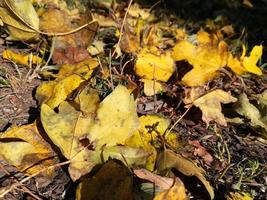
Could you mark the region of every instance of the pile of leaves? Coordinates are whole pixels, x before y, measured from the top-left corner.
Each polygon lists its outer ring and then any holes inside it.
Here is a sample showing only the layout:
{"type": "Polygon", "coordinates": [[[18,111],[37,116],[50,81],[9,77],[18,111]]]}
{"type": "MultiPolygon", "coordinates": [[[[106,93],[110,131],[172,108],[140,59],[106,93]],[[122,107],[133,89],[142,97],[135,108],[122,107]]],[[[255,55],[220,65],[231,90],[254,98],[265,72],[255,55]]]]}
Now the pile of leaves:
{"type": "MultiPolygon", "coordinates": [[[[45,188],[60,178],[62,174],[67,174],[70,190],[65,186],[63,194],[56,199],[177,199],[254,199],[261,199],[266,189],[266,185],[267,91],[266,75],[262,58],[263,50],[262,44],[246,45],[244,34],[236,32],[231,24],[222,17],[206,20],[201,28],[194,28],[194,24],[181,18],[167,10],[154,5],[147,8],[135,2],[95,1],[11,0],[1,0],[0,5],[0,14],[1,22],[9,36],[5,38],[7,44],[27,43],[31,53],[20,52],[11,45],[2,52],[2,58],[16,67],[26,67],[30,75],[26,82],[30,84],[33,79],[43,80],[33,93],[38,104],[40,113],[34,122],[9,128],[0,135],[0,157],[6,164],[14,167],[22,176],[17,178],[1,164],[1,168],[12,180],[7,184],[1,184],[0,197],[9,199],[19,190],[36,199],[51,198],[46,194],[38,191],[38,184],[45,188]],[[244,144],[250,152],[249,144],[254,145],[259,152],[258,157],[252,158],[240,155],[244,144]],[[37,191],[25,189],[25,183],[34,178],[37,191]],[[256,190],[249,186],[259,186],[256,190]]],[[[244,5],[254,8],[250,1],[243,1],[244,5]]],[[[3,78],[2,82],[8,85],[8,80],[3,78]]]]}

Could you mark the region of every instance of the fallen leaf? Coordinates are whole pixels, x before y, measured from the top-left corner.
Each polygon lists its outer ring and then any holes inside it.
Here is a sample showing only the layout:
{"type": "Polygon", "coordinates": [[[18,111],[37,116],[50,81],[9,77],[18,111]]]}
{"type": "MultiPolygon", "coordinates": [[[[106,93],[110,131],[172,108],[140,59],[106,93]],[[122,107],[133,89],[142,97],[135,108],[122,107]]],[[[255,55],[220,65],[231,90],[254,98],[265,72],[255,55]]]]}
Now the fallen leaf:
{"type": "Polygon", "coordinates": [[[0,17],[1,19],[7,27],[9,31],[10,36],[7,38],[10,40],[21,40],[23,41],[36,39],[38,37],[39,23],[39,18],[32,4],[31,0],[18,1],[14,0],[6,0],[1,3],[0,12],[0,17]]]}
{"type": "Polygon", "coordinates": [[[188,61],[193,67],[193,69],[187,73],[185,75],[181,80],[188,86],[200,86],[213,79],[217,74],[218,70],[226,65],[228,56],[227,48],[227,44],[222,41],[217,45],[209,46],[205,43],[212,42],[206,38],[203,39],[201,35],[201,42],[206,44],[197,46],[187,41],[181,41],[174,47],[173,52],[173,57],[175,61],[179,61],[184,60],[188,61]]]}
{"type": "Polygon", "coordinates": [[[214,191],[210,184],[206,179],[204,175],[205,175],[205,170],[199,167],[191,161],[178,154],[176,154],[170,150],[166,150],[158,155],[157,164],[157,170],[160,172],[164,171],[169,170],[172,168],[174,168],[183,174],[187,176],[194,176],[196,177],[202,182],[209,194],[211,199],[215,198],[214,197],[214,191]]]}
{"type": "Polygon", "coordinates": [[[27,55],[25,55],[13,52],[12,50],[4,50],[2,55],[3,59],[11,60],[17,64],[23,65],[26,66],[30,66],[31,64],[35,64],[37,65],[42,63],[43,62],[42,58],[39,57],[31,54],[27,55]]]}
{"type": "Polygon", "coordinates": [[[225,104],[235,102],[237,101],[237,99],[233,97],[228,93],[222,90],[218,89],[215,90],[205,95],[204,95],[193,102],[193,106],[194,105],[199,108],[202,112],[202,120],[208,124],[209,124],[210,121],[214,121],[223,126],[227,126],[227,124],[226,120],[221,112],[222,108],[221,107],[221,103],[225,104]]]}
{"type": "Polygon", "coordinates": [[[248,98],[246,94],[244,93],[243,93],[239,96],[238,101],[236,107],[236,111],[241,115],[251,120],[250,123],[253,127],[260,127],[264,129],[265,131],[263,135],[267,136],[267,121],[266,116],[262,116],[261,112],[259,111],[257,107],[250,103],[248,98]]]}
{"type": "MultiPolygon", "coordinates": [[[[138,163],[146,161],[147,153],[140,149],[129,148],[116,145],[124,144],[124,141],[132,135],[134,131],[138,128],[139,124],[134,100],[125,86],[117,86],[113,92],[103,100],[100,104],[95,106],[97,108],[95,115],[84,116],[81,112],[77,110],[70,104],[66,102],[62,102],[59,106],[57,113],[46,104],[41,105],[41,119],[43,126],[53,143],[58,146],[65,157],[71,161],[69,168],[69,172],[73,180],[77,180],[82,175],[87,173],[97,164],[102,162],[102,158],[108,159],[110,157],[116,158],[129,163],[138,163]]],[[[88,93],[88,98],[90,99],[94,98],[92,93],[88,93]]],[[[88,102],[84,96],[80,100],[88,102]]]]}
{"type": "Polygon", "coordinates": [[[248,193],[242,192],[230,192],[230,195],[227,195],[226,199],[229,200],[253,200],[253,199],[248,193]]]}
{"type": "Polygon", "coordinates": [[[153,200],[187,200],[189,198],[186,194],[186,191],[184,185],[179,179],[175,179],[175,182],[173,186],[167,190],[156,195],[153,200]]]}
{"type": "Polygon", "coordinates": [[[176,134],[172,132],[171,131],[168,135],[164,135],[164,134],[169,126],[170,122],[170,120],[154,115],[148,115],[144,116],[141,116],[139,119],[141,124],[138,130],[134,132],[132,136],[126,140],[125,145],[132,147],[141,148],[150,153],[149,157],[147,159],[146,168],[149,170],[153,170],[154,168],[155,163],[157,154],[157,152],[156,148],[160,148],[161,147],[163,142],[165,142],[172,146],[174,148],[178,148],[180,145],[176,134]],[[153,129],[152,127],[154,127],[154,131],[153,129]]]}
{"type": "Polygon", "coordinates": [[[76,89],[80,86],[80,84],[89,79],[94,69],[98,66],[98,62],[96,60],[92,59],[88,59],[75,65],[69,65],[67,64],[62,66],[59,71],[57,75],[53,76],[57,78],[55,80],[47,82],[44,82],[37,88],[35,96],[39,103],[40,104],[45,103],[51,107],[51,108],[55,108],[56,107],[62,102],[76,89]]]}
{"type": "MultiPolygon", "coordinates": [[[[246,56],[242,58],[242,63],[244,67],[248,72],[253,73],[258,75],[262,75],[262,72],[260,68],[256,65],[259,60],[260,59],[262,55],[263,47],[264,46],[260,45],[258,46],[254,46],[250,54],[250,56],[246,56]]],[[[244,51],[246,51],[244,45],[243,47],[244,51]]]]}
{"type": "Polygon", "coordinates": [[[173,178],[164,177],[157,175],[156,174],[149,171],[145,169],[136,169],[135,168],[134,173],[137,177],[141,179],[146,180],[152,183],[156,186],[161,188],[162,190],[166,190],[170,189],[173,184],[174,180],[173,178]]]}
{"type": "Polygon", "coordinates": [[[76,191],[76,200],[101,199],[107,199],[114,200],[125,199],[129,200],[133,199],[133,194],[132,190],[133,184],[133,177],[131,173],[127,167],[123,165],[119,162],[115,160],[111,160],[104,164],[96,173],[92,178],[87,178],[83,180],[79,185],[76,191]]]}
{"type": "Polygon", "coordinates": [[[132,5],[131,6],[129,10],[128,9],[128,14],[132,17],[138,18],[140,17],[144,20],[148,18],[150,15],[149,10],[147,9],[140,8],[139,4],[135,3],[132,5]]]}
{"type": "Polygon", "coordinates": [[[164,89],[161,83],[157,81],[153,80],[145,79],[140,79],[140,81],[144,83],[144,92],[146,96],[152,96],[159,93],[164,92],[164,89]]]}
{"type": "Polygon", "coordinates": [[[166,82],[170,78],[174,71],[174,62],[169,51],[164,54],[162,54],[158,52],[153,53],[147,49],[142,49],[138,54],[135,66],[135,73],[140,77],[145,78],[143,79],[156,80],[166,82]]]}
{"type": "MultiPolygon", "coordinates": [[[[4,133],[0,134],[0,157],[8,163],[18,168],[21,172],[25,172],[27,174],[33,174],[53,165],[57,163],[54,157],[55,154],[49,144],[44,140],[37,127],[36,126],[36,122],[32,124],[26,125],[19,127],[15,127],[4,133]]],[[[48,178],[52,178],[54,175],[54,169],[48,169],[41,174],[48,178]]]]}

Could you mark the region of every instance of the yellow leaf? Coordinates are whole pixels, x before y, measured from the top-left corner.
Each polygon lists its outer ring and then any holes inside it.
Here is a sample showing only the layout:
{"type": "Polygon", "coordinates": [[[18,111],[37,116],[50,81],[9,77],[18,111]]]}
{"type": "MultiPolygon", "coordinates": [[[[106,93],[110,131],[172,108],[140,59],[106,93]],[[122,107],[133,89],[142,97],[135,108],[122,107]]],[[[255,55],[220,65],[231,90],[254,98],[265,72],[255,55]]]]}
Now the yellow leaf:
{"type": "Polygon", "coordinates": [[[241,193],[237,192],[233,193],[235,192],[230,192],[230,195],[226,197],[228,198],[225,199],[230,200],[253,200],[253,198],[247,193],[243,192],[241,193]]]}
{"type": "Polygon", "coordinates": [[[206,179],[204,175],[205,175],[205,170],[197,166],[191,161],[178,154],[176,154],[170,150],[166,150],[160,154],[159,155],[157,161],[157,169],[159,172],[169,170],[172,168],[174,168],[183,174],[187,176],[195,176],[202,182],[209,194],[211,199],[215,198],[214,197],[214,193],[213,189],[210,185],[210,184],[206,179]]]}
{"type": "Polygon", "coordinates": [[[244,73],[245,71],[246,73],[246,70],[242,65],[240,61],[239,62],[238,58],[234,57],[233,56],[230,52],[228,59],[228,63],[227,66],[233,70],[236,74],[240,75],[244,73]]]}
{"type": "Polygon", "coordinates": [[[13,40],[29,40],[37,38],[38,34],[35,30],[39,30],[39,18],[32,4],[31,0],[18,1],[12,0],[5,0],[3,4],[1,4],[0,11],[0,17],[3,22],[7,25],[9,32],[10,35],[8,39],[13,40]]]}
{"type": "Polygon", "coordinates": [[[153,80],[145,79],[140,79],[140,81],[144,83],[144,92],[146,96],[152,96],[156,94],[160,93],[164,91],[164,89],[161,83],[157,81],[153,80]]]}
{"type": "MultiPolygon", "coordinates": [[[[10,164],[16,166],[21,172],[25,172],[28,174],[33,174],[47,167],[54,165],[56,162],[53,158],[54,154],[55,155],[49,144],[43,139],[35,123],[34,124],[26,125],[19,127],[15,127],[4,133],[0,137],[0,157],[10,164]]],[[[48,170],[44,172],[43,171],[43,175],[51,178],[54,174],[54,170],[48,170]]]]}
{"type": "Polygon", "coordinates": [[[156,195],[153,200],[187,200],[188,198],[187,194],[186,196],[186,191],[183,183],[178,179],[176,179],[174,185],[167,190],[156,195]]]}
{"type": "Polygon", "coordinates": [[[193,103],[196,107],[199,107],[202,112],[202,117],[203,121],[209,124],[210,121],[214,121],[223,126],[226,126],[227,124],[226,120],[221,112],[222,108],[221,107],[221,103],[225,104],[238,101],[237,100],[237,99],[233,97],[228,93],[222,90],[218,89],[217,89],[195,100],[193,103]]]}
{"type": "Polygon", "coordinates": [[[45,103],[51,107],[51,108],[55,108],[56,107],[62,102],[76,89],[80,86],[80,84],[89,79],[94,69],[98,66],[98,62],[96,60],[92,59],[88,59],[88,60],[83,61],[73,66],[71,65],[63,65],[57,75],[55,75],[56,79],[52,81],[42,83],[37,89],[36,92],[36,98],[39,102],[40,104],[45,103]]]}
{"type": "Polygon", "coordinates": [[[227,52],[227,44],[222,41],[216,46],[212,46],[208,47],[204,45],[197,46],[187,41],[181,41],[174,47],[173,52],[173,57],[175,61],[179,61],[184,60],[188,61],[194,68],[186,74],[181,80],[188,86],[200,86],[213,79],[217,75],[217,71],[221,68],[225,66],[227,62],[228,53],[227,52]]]}
{"type": "MultiPolygon", "coordinates": [[[[146,167],[149,170],[153,170],[154,168],[157,151],[155,149],[161,146],[162,139],[165,132],[169,126],[170,122],[170,120],[154,115],[146,115],[148,116],[143,116],[139,118],[141,125],[139,129],[128,139],[126,140],[125,144],[128,146],[133,147],[142,148],[148,152],[150,153],[150,155],[147,160],[146,167]],[[149,131],[147,127],[149,126],[155,126],[155,130],[153,131],[149,131]]],[[[178,142],[178,140],[176,134],[172,132],[165,136],[165,141],[173,147],[176,148],[180,146],[178,142]]]]}
{"type": "MultiPolygon", "coordinates": [[[[140,163],[140,155],[143,163],[147,154],[139,149],[129,149],[115,146],[119,144],[123,144],[126,139],[132,135],[139,125],[136,110],[136,106],[133,98],[125,86],[117,86],[114,91],[101,102],[100,105],[92,105],[94,109],[98,108],[96,112],[92,114],[76,110],[71,104],[64,101],[60,104],[58,114],[46,104],[41,105],[41,119],[43,126],[51,140],[58,146],[65,157],[71,161],[69,168],[69,172],[73,180],[77,180],[82,175],[87,173],[97,164],[102,162],[102,158],[115,157],[122,160],[125,158],[127,163],[131,163],[135,162],[140,163]],[[125,153],[125,157],[121,156],[125,153]]],[[[94,93],[83,93],[82,91],[80,100],[80,109],[86,109],[86,105],[90,99],[95,99],[94,93]],[[87,99],[86,98],[86,94],[88,94],[87,99]]],[[[94,104],[98,104],[97,100],[94,104]]]]}
{"type": "Polygon", "coordinates": [[[247,71],[258,75],[262,75],[262,72],[260,68],[256,65],[259,60],[260,59],[262,55],[263,47],[264,46],[260,45],[258,46],[254,46],[251,52],[249,57],[244,57],[242,61],[242,63],[244,67],[247,71]]]}
{"type": "Polygon", "coordinates": [[[6,59],[10,60],[18,64],[26,66],[30,66],[30,64],[37,64],[37,65],[42,63],[42,58],[39,57],[31,54],[27,55],[23,55],[18,53],[16,53],[11,50],[4,50],[2,56],[5,60],[6,59]]]}
{"type": "Polygon", "coordinates": [[[170,78],[174,71],[174,62],[169,52],[167,52],[164,54],[162,54],[158,52],[153,53],[149,50],[147,49],[143,49],[139,52],[135,66],[135,73],[139,76],[146,79],[153,80],[157,80],[165,82],[170,78]]]}
{"type": "Polygon", "coordinates": [[[101,102],[97,111],[97,120],[95,124],[89,129],[90,135],[90,140],[94,141],[97,140],[99,145],[103,145],[110,146],[118,144],[124,144],[124,141],[131,136],[133,132],[137,130],[139,126],[139,122],[138,117],[136,111],[136,105],[133,96],[129,92],[126,87],[119,85],[121,86],[117,86],[115,90],[101,102]]]}

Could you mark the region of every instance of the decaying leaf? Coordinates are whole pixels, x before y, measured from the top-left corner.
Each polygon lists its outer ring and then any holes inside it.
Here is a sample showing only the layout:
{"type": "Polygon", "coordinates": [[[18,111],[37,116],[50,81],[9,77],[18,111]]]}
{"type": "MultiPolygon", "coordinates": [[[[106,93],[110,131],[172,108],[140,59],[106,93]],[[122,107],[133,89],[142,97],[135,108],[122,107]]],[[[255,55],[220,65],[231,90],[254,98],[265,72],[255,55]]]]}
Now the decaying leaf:
{"type": "MultiPolygon", "coordinates": [[[[19,171],[29,174],[33,174],[57,163],[54,157],[55,154],[50,146],[42,137],[37,127],[35,122],[33,124],[21,126],[22,127],[15,127],[4,133],[0,135],[0,157],[10,164],[17,167],[19,171]]],[[[54,174],[54,170],[50,169],[43,172],[42,174],[46,177],[52,178],[54,174]]]]}
{"type": "Polygon", "coordinates": [[[133,177],[131,173],[128,168],[117,161],[111,160],[104,164],[101,168],[92,178],[84,179],[79,185],[76,191],[76,200],[100,199],[104,199],[117,200],[122,199],[133,200],[133,193],[132,189],[133,185],[133,177]]]}
{"type": "Polygon", "coordinates": [[[52,81],[42,83],[37,89],[36,94],[36,98],[39,102],[40,104],[45,103],[51,107],[51,108],[55,108],[56,107],[68,97],[73,91],[79,87],[81,83],[89,79],[94,69],[98,66],[98,62],[96,60],[92,59],[88,59],[73,66],[74,65],[69,65],[67,64],[62,66],[57,75],[55,75],[56,79],[52,81]]]}
{"type": "MultiPolygon", "coordinates": [[[[251,120],[250,124],[254,127],[259,127],[263,128],[265,137],[267,136],[267,120],[266,116],[262,116],[262,115],[258,108],[249,102],[249,100],[246,94],[244,93],[242,93],[239,97],[238,102],[236,107],[236,111],[241,115],[251,120]]],[[[265,113],[266,115],[266,110],[265,113]]],[[[261,100],[262,102],[262,99],[261,100]]]]}
{"type": "MultiPolygon", "coordinates": [[[[83,115],[83,113],[77,110],[70,104],[66,102],[62,102],[59,107],[59,112],[57,113],[47,105],[43,104],[41,108],[41,118],[43,126],[51,140],[59,147],[64,156],[70,160],[69,172],[73,180],[77,180],[82,175],[87,173],[97,164],[102,162],[102,158],[107,159],[111,157],[123,160],[130,164],[144,162],[148,154],[140,149],[129,148],[116,145],[124,144],[124,141],[132,135],[134,131],[138,128],[139,124],[134,100],[125,86],[118,86],[112,93],[103,100],[100,104],[95,106],[95,117],[92,115],[83,115]]],[[[92,99],[92,93],[88,93],[88,98],[92,99]]],[[[88,102],[85,97],[84,97],[79,100],[88,102]]]]}
{"type": "Polygon", "coordinates": [[[202,120],[208,124],[209,124],[210,121],[214,121],[223,126],[226,126],[227,124],[226,120],[221,112],[222,108],[221,107],[221,103],[225,104],[235,102],[237,101],[237,99],[233,97],[228,93],[220,89],[217,89],[195,100],[193,103],[196,107],[199,107],[202,112],[202,120]]]}
{"type": "Polygon", "coordinates": [[[2,1],[0,9],[0,17],[1,19],[7,27],[10,35],[8,39],[13,40],[20,40],[24,41],[29,40],[36,39],[38,35],[39,25],[39,18],[32,4],[32,1],[30,0],[19,1],[15,0],[4,0],[6,1],[2,1]]]}
{"type": "Polygon", "coordinates": [[[202,182],[209,194],[211,199],[215,198],[214,197],[214,193],[213,189],[210,185],[210,184],[206,179],[204,175],[205,175],[205,170],[199,167],[191,161],[178,154],[176,154],[170,150],[166,150],[160,154],[159,155],[157,161],[157,168],[159,172],[165,171],[174,168],[183,174],[187,176],[195,176],[202,182]]]}
{"type": "Polygon", "coordinates": [[[166,82],[170,78],[174,71],[174,62],[169,51],[164,54],[162,54],[156,50],[156,51],[152,52],[147,49],[143,49],[139,52],[135,66],[135,73],[139,76],[146,79],[152,80],[156,80],[166,82]]]}
{"type": "Polygon", "coordinates": [[[183,183],[178,179],[176,180],[175,178],[175,182],[173,186],[169,189],[156,195],[153,200],[187,200],[190,198],[186,195],[186,191],[183,183]]]}
{"type": "Polygon", "coordinates": [[[18,53],[16,53],[11,50],[4,50],[2,56],[5,60],[6,59],[10,60],[16,63],[16,64],[20,64],[26,66],[30,66],[32,64],[41,64],[42,62],[42,58],[39,57],[31,54],[27,55],[23,55],[18,53]]]}
{"type": "Polygon", "coordinates": [[[155,80],[144,79],[140,79],[140,81],[144,83],[144,92],[146,96],[152,96],[159,93],[164,92],[164,89],[161,83],[155,80]]]}

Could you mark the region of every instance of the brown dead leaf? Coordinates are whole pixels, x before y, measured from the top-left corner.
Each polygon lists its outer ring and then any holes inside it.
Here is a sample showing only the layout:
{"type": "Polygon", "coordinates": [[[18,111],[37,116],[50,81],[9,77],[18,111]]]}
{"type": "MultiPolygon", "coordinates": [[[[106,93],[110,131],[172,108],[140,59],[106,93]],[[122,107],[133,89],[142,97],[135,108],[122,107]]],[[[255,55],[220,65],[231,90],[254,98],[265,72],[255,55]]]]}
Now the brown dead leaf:
{"type": "Polygon", "coordinates": [[[198,140],[192,140],[194,141],[189,141],[189,144],[194,146],[195,147],[194,154],[202,158],[206,164],[210,166],[213,161],[213,158],[210,153],[208,153],[206,149],[202,146],[198,140]]]}

